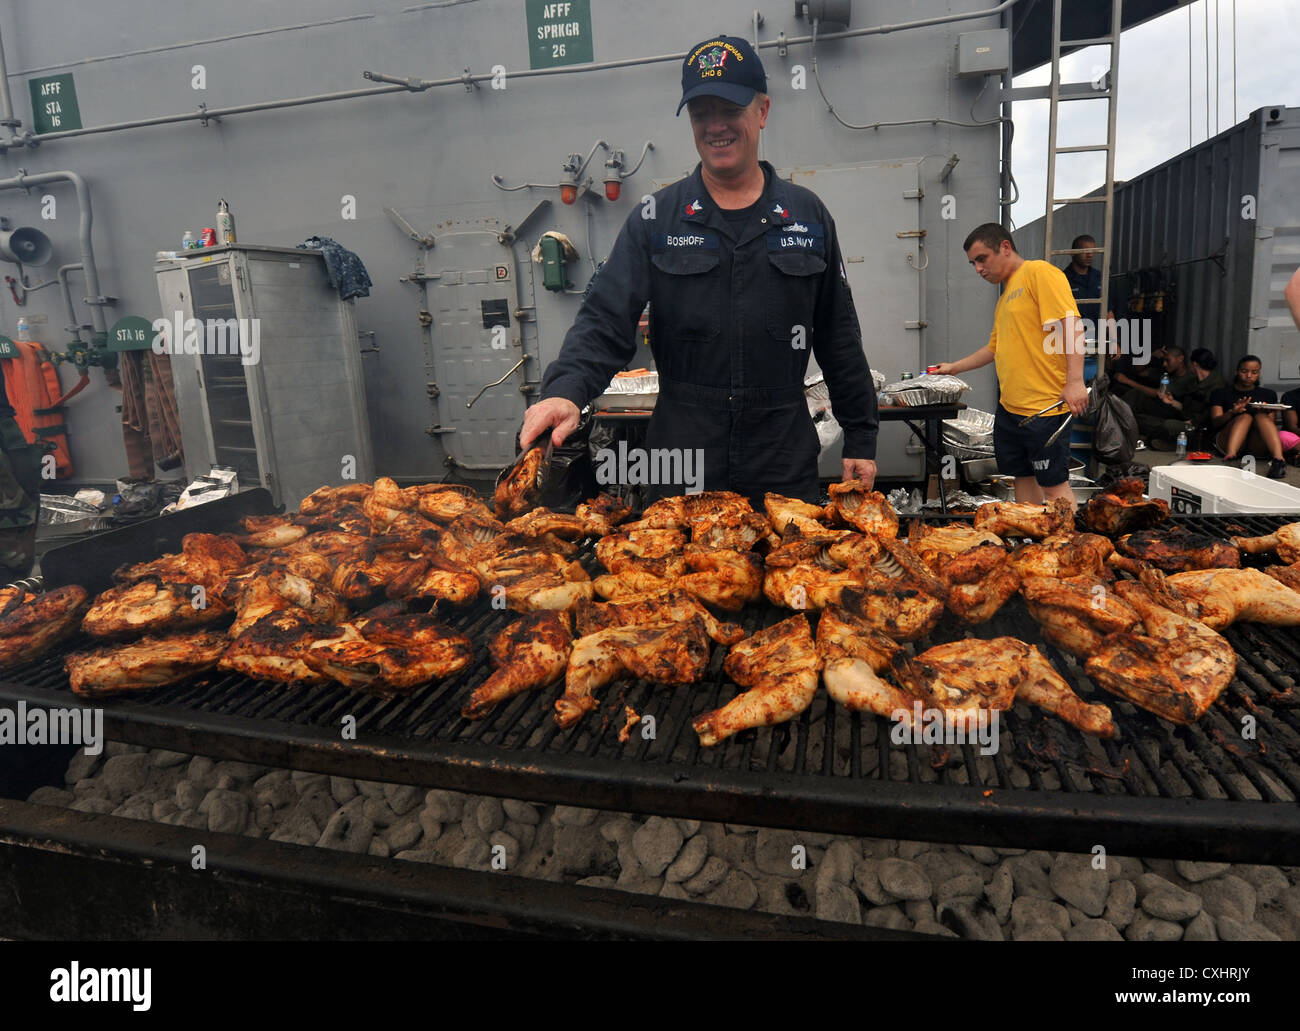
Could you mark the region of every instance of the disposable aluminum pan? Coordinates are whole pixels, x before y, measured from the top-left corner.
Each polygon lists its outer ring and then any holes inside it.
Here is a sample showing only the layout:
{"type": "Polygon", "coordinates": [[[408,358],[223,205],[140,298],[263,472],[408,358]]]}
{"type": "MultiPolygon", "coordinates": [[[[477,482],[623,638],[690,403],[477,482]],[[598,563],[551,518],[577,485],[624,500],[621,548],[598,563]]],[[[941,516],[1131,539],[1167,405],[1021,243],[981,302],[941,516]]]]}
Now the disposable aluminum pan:
{"type": "Polygon", "coordinates": [[[993,443],[983,444],[967,444],[953,440],[945,436],[944,441],[946,451],[960,460],[975,460],[992,457],[994,453],[993,443]]]}
{"type": "Polygon", "coordinates": [[[930,404],[943,404],[958,401],[963,393],[970,389],[969,385],[958,377],[933,374],[927,374],[910,380],[904,380],[885,386],[881,392],[896,399],[893,403],[913,407],[930,404]]]}
{"type": "Polygon", "coordinates": [[[995,414],[968,408],[955,419],[944,420],[944,439],[950,441],[955,441],[960,444],[971,445],[992,444],[995,414]]]}
{"type": "Polygon", "coordinates": [[[654,408],[659,390],[658,372],[648,372],[637,376],[616,376],[612,379],[605,392],[597,398],[594,404],[595,408],[609,410],[629,410],[654,408]]]}

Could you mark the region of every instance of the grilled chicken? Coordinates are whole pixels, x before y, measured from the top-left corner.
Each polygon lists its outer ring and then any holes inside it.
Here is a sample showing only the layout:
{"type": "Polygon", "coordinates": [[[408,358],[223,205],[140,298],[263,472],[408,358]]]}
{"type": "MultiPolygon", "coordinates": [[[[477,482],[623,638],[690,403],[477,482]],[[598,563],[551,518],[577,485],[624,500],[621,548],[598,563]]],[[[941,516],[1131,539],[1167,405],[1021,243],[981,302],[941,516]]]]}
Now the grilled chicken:
{"type": "Polygon", "coordinates": [[[306,537],[310,531],[310,523],[294,516],[268,515],[264,516],[246,516],[240,522],[245,531],[244,535],[238,539],[238,543],[246,547],[269,549],[284,547],[306,537]]]}
{"type": "Polygon", "coordinates": [[[501,535],[471,552],[470,566],[478,575],[483,586],[495,598],[503,595],[510,609],[523,612],[568,609],[582,599],[590,599],[593,595],[593,584],[580,563],[568,561],[560,555],[540,550],[530,540],[512,535],[501,535]]]}
{"type": "Polygon", "coordinates": [[[496,488],[493,499],[495,513],[500,520],[507,520],[522,515],[534,507],[538,498],[543,477],[544,453],[542,447],[534,447],[513,467],[496,488]]]}
{"type": "Polygon", "coordinates": [[[828,568],[814,563],[802,563],[786,567],[782,566],[768,568],[763,578],[763,592],[773,604],[798,611],[818,610],[832,604],[840,604],[846,589],[862,587],[868,581],[869,573],[861,568],[849,569],[828,568]]]}
{"type": "Polygon", "coordinates": [[[372,529],[372,523],[361,504],[343,503],[332,508],[322,509],[307,515],[300,515],[293,517],[293,523],[314,533],[324,531],[339,531],[369,536],[372,529]]]}
{"type": "Polygon", "coordinates": [[[644,569],[626,568],[616,574],[608,574],[597,576],[592,584],[595,594],[608,601],[628,601],[641,596],[663,594],[672,590],[677,586],[677,575],[663,575],[644,569]]]}
{"type": "Polygon", "coordinates": [[[893,656],[902,649],[900,645],[875,630],[868,622],[837,606],[829,606],[819,616],[816,639],[817,650],[824,664],[822,679],[828,693],[836,702],[853,711],[868,711],[888,719],[901,709],[910,715],[915,697],[880,678],[880,674],[890,669],[893,656]]]}
{"type": "Polygon", "coordinates": [[[1097,703],[1088,703],[1078,696],[1036,647],[1028,645],[1029,659],[1029,673],[1017,686],[1016,699],[1051,713],[1082,732],[1096,737],[1113,738],[1117,732],[1109,706],[1097,703]]]}
{"type": "Polygon", "coordinates": [[[57,643],[75,634],[81,624],[88,600],[88,591],[77,585],[69,585],[41,594],[31,594],[20,588],[9,590],[0,610],[0,669],[32,661],[42,655],[57,643]]]}
{"type": "Polygon", "coordinates": [[[1122,479],[1110,489],[1093,495],[1082,511],[1083,521],[1090,530],[1113,538],[1156,525],[1169,517],[1169,504],[1162,499],[1149,499],[1144,497],[1144,488],[1141,478],[1122,479]]]}
{"type": "Polygon", "coordinates": [[[1096,534],[1061,533],[1050,536],[1039,542],[1024,544],[1017,548],[1010,559],[1019,576],[1039,576],[1061,578],[1084,576],[1108,579],[1114,577],[1106,563],[1114,548],[1110,541],[1096,534]]]}
{"type": "Polygon", "coordinates": [[[868,574],[861,586],[847,588],[842,591],[840,605],[872,629],[896,641],[912,641],[927,636],[937,624],[944,611],[943,601],[921,590],[904,578],[895,579],[880,573],[868,574]]]}
{"type": "Polygon", "coordinates": [[[935,646],[910,659],[901,652],[893,658],[892,669],[900,685],[930,707],[950,713],[955,724],[974,732],[979,711],[1006,710],[1018,699],[1047,710],[1083,732],[1100,737],[1113,737],[1116,732],[1109,707],[1089,704],[1080,699],[1037,649],[1015,638],[1001,637],[988,640],[968,639],[935,646]]]}
{"type": "Polygon", "coordinates": [[[347,618],[348,610],[343,600],[327,587],[286,570],[260,567],[245,576],[230,579],[219,595],[223,603],[235,610],[236,618],[228,631],[231,638],[237,637],[263,617],[275,612],[299,608],[309,614],[315,622],[333,623],[347,618]]]}
{"type": "Polygon", "coordinates": [[[1054,499],[1046,505],[1028,504],[1009,502],[992,502],[981,505],[976,509],[973,526],[975,530],[983,530],[1004,538],[1010,536],[1040,539],[1069,528],[1073,525],[1073,509],[1068,499],[1054,499]]]}
{"type": "Polygon", "coordinates": [[[477,575],[461,568],[440,554],[430,555],[427,566],[418,576],[413,578],[409,588],[399,597],[444,600],[456,605],[469,603],[477,597],[481,584],[477,575]]]}
{"type": "Polygon", "coordinates": [[[1176,572],[1201,569],[1240,567],[1240,555],[1236,547],[1226,541],[1204,534],[1196,533],[1177,526],[1165,530],[1141,530],[1120,538],[1117,542],[1117,553],[1108,559],[1109,564],[1138,575],[1142,568],[1136,563],[1145,562],[1164,572],[1176,572]]]}
{"type": "Polygon", "coordinates": [[[285,555],[310,554],[319,556],[335,561],[347,556],[362,554],[371,542],[368,535],[339,531],[325,531],[312,534],[280,549],[285,555]]]}
{"type": "Polygon", "coordinates": [[[499,633],[488,646],[488,652],[495,669],[491,676],[473,691],[461,714],[468,719],[480,719],[487,715],[497,704],[525,691],[549,686],[564,676],[573,644],[566,614],[552,612],[539,612],[526,615],[499,633]]]}
{"type": "Polygon", "coordinates": [[[1236,621],[1253,622],[1279,626],[1300,626],[1300,594],[1275,578],[1255,569],[1215,569],[1177,573],[1166,578],[1166,583],[1176,589],[1180,595],[1195,602],[1199,609],[1198,618],[1213,629],[1220,630],[1236,621]]]}
{"type": "Polygon", "coordinates": [[[260,680],[268,680],[281,683],[310,685],[325,683],[328,678],[305,664],[303,657],[308,647],[323,636],[338,634],[338,626],[317,623],[303,610],[288,609],[261,618],[231,642],[218,661],[218,669],[242,674],[260,680]]]}
{"type": "Polygon", "coordinates": [[[417,551],[411,552],[409,542],[405,547],[397,546],[382,547],[373,545],[364,552],[337,564],[331,580],[331,587],[340,597],[352,603],[361,604],[387,590],[395,581],[397,597],[410,588],[412,579],[426,571],[429,563],[417,551]]]}
{"type": "Polygon", "coordinates": [[[918,555],[929,565],[934,566],[929,554],[946,555],[957,555],[985,543],[1000,545],[1004,543],[1000,537],[985,530],[976,530],[971,525],[960,522],[937,525],[930,525],[913,519],[908,526],[907,542],[918,555]]]}
{"type": "Polygon", "coordinates": [[[828,528],[821,522],[826,512],[820,507],[792,498],[769,492],[765,494],[765,511],[775,531],[784,536],[792,524],[805,533],[816,533],[823,532],[828,528]]]}
{"type": "Polygon", "coordinates": [[[198,673],[214,669],[230,641],[224,633],[204,631],[159,637],[145,637],[136,642],[114,645],[69,655],[64,662],[74,694],[84,697],[96,697],[150,690],[178,683],[198,673]]]}
{"type": "Polygon", "coordinates": [[[594,692],[626,674],[663,683],[686,684],[701,679],[708,662],[711,648],[702,621],[694,617],[685,623],[612,627],[580,638],[575,642],[568,661],[565,693],[556,703],[556,723],[563,728],[571,727],[586,713],[599,707],[594,692]]]}
{"type": "Polygon", "coordinates": [[[1286,566],[1271,566],[1264,570],[1266,574],[1294,591],[1300,592],[1300,561],[1286,566]]]}
{"type": "Polygon", "coordinates": [[[1085,664],[1086,674],[1103,689],[1153,713],[1180,724],[1190,724],[1204,714],[1231,680],[1236,668],[1236,653],[1223,637],[1202,622],[1176,611],[1180,603],[1158,587],[1158,582],[1149,579],[1145,585],[1121,580],[1113,589],[1138,612],[1146,633],[1122,632],[1108,636],[1085,664]]]}
{"type": "Polygon", "coordinates": [[[404,614],[357,620],[331,628],[335,633],[325,637],[324,632],[304,648],[300,656],[308,667],[348,687],[387,697],[409,690],[432,679],[445,677],[466,667],[472,661],[473,649],[470,639],[449,629],[428,614],[404,614]]]}
{"type": "Polygon", "coordinates": [[[1138,614],[1111,586],[1098,579],[1085,577],[1066,579],[1030,575],[1022,578],[1020,588],[1030,615],[1038,622],[1040,631],[1049,642],[1083,661],[1095,653],[1107,635],[1132,629],[1140,623],[1138,614]]]}
{"type": "Polygon", "coordinates": [[[506,531],[528,537],[540,537],[551,534],[566,540],[578,540],[591,534],[591,527],[587,521],[575,515],[553,512],[545,508],[536,508],[511,520],[506,525],[506,531]]]}
{"type": "Polygon", "coordinates": [[[752,550],[760,546],[771,548],[776,546],[780,541],[766,516],[752,512],[725,512],[720,514],[704,516],[694,521],[691,527],[691,543],[711,547],[726,548],[738,551],[752,550]]]}
{"type": "Polygon", "coordinates": [[[336,487],[320,487],[301,501],[299,508],[300,515],[312,515],[347,504],[360,505],[371,492],[372,484],[359,483],[336,487]]]}
{"type": "Polygon", "coordinates": [[[1276,551],[1280,561],[1288,565],[1300,564],[1300,521],[1283,525],[1271,534],[1255,537],[1235,537],[1231,538],[1233,544],[1246,554],[1258,554],[1276,551]]]}
{"type": "Polygon", "coordinates": [[[462,485],[433,484],[421,488],[417,497],[416,510],[425,518],[441,524],[449,523],[462,516],[472,514],[484,518],[493,518],[492,510],[478,496],[472,488],[462,485]]]}
{"type": "Polygon", "coordinates": [[[847,530],[822,530],[816,533],[803,531],[793,525],[790,532],[766,556],[766,568],[787,568],[797,565],[816,565],[829,570],[870,568],[880,555],[881,545],[878,539],[869,535],[847,530]]]}
{"type": "Polygon", "coordinates": [[[948,559],[942,566],[941,576],[948,584],[946,603],[949,609],[966,623],[977,624],[988,620],[1018,591],[1019,576],[1003,545],[984,544],[948,559]]]}
{"type": "Polygon", "coordinates": [[[122,587],[113,588],[99,595],[85,616],[81,628],[93,637],[109,637],[121,635],[162,634],[196,628],[222,620],[231,614],[216,591],[208,592],[200,585],[169,583],[149,580],[122,587]]]}
{"type": "Polygon", "coordinates": [[[580,601],[575,608],[575,626],[579,636],[585,636],[610,627],[621,626],[685,622],[694,617],[701,619],[709,637],[718,643],[731,645],[744,638],[744,631],[738,624],[720,622],[694,597],[683,590],[675,589],[659,595],[651,595],[604,603],[580,601]]]}
{"type": "Polygon", "coordinates": [[[834,516],[847,525],[878,538],[894,538],[898,536],[899,517],[883,493],[873,491],[863,482],[857,479],[829,485],[830,504],[825,509],[827,517],[834,516]]]}
{"type": "Polygon", "coordinates": [[[764,579],[762,558],[751,551],[741,552],[692,544],[685,548],[685,561],[690,572],[678,577],[677,586],[709,604],[730,612],[740,611],[745,604],[756,601],[761,597],[764,579]]]}
{"type": "Polygon", "coordinates": [[[251,560],[231,536],[202,533],[191,533],[182,538],[182,552],[146,562],[120,567],[113,574],[114,583],[123,586],[149,579],[188,584],[201,584],[207,589],[215,589],[225,577],[247,565],[251,560]]]}
{"type": "MultiPolygon", "coordinates": [[[[253,568],[268,572],[272,569],[280,569],[321,585],[328,585],[332,579],[336,565],[326,556],[308,552],[277,551],[268,553],[263,561],[253,568]]],[[[225,585],[248,575],[252,570],[242,571],[227,579],[220,589],[223,594],[225,585]]]]}
{"type": "Polygon", "coordinates": [[[926,707],[952,712],[954,724],[973,732],[975,720],[980,711],[1008,709],[1013,703],[1018,685],[1028,674],[1028,645],[1014,638],[1001,637],[990,640],[966,639],[935,646],[911,658],[901,651],[892,658],[891,670],[901,688],[923,701],[926,707]]]}
{"type": "MultiPolygon", "coordinates": [[[[686,534],[675,528],[625,530],[607,535],[597,542],[594,553],[609,572],[616,573],[625,568],[646,568],[637,560],[658,559],[681,554],[685,547],[687,539],[686,534]]],[[[684,564],[678,569],[678,573],[684,571],[684,564]]]]}
{"type": "Polygon", "coordinates": [[[611,533],[614,527],[626,520],[631,512],[630,506],[623,500],[602,492],[596,497],[576,506],[575,515],[586,524],[588,535],[599,538],[611,533]]]}
{"type": "Polygon", "coordinates": [[[736,683],[747,689],[719,708],[702,714],[692,722],[703,746],[710,747],[743,730],[785,722],[800,714],[812,703],[817,687],[822,660],[815,646],[806,615],[799,614],[757,633],[732,647],[724,663],[724,670],[736,683]]]}
{"type": "Polygon", "coordinates": [[[746,498],[734,492],[726,491],[710,491],[663,498],[655,502],[644,511],[640,520],[623,525],[623,530],[635,530],[659,528],[689,530],[695,521],[725,515],[740,515],[754,512],[746,498]]]}

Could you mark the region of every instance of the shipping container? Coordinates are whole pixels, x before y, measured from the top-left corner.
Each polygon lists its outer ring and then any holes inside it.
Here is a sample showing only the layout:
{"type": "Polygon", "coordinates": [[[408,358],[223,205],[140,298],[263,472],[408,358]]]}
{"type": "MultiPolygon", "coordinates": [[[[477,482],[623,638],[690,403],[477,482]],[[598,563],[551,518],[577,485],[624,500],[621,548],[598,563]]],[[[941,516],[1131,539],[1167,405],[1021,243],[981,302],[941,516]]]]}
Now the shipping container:
{"type": "MultiPolygon", "coordinates": [[[[1239,124],[1116,187],[1110,271],[1112,306],[1117,315],[1150,319],[1154,343],[1174,343],[1188,350],[1207,347],[1229,371],[1244,353],[1259,355],[1263,364],[1261,383],[1288,389],[1300,382],[1300,336],[1289,314],[1282,292],[1300,262],[1300,107],[1269,106],[1258,109],[1239,124]]],[[[1075,236],[1089,233],[1104,243],[1096,204],[1059,207],[1054,214],[1053,249],[1066,248],[1075,236]]],[[[1043,258],[1043,217],[1015,231],[1018,248],[1027,258],[1043,258]]]]}

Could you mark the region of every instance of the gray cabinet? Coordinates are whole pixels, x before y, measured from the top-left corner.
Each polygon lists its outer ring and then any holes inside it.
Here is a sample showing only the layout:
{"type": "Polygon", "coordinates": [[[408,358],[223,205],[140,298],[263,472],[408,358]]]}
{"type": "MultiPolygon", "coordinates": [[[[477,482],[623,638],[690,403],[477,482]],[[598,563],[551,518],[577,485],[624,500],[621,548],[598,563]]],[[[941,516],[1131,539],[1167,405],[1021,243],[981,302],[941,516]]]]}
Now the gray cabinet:
{"type": "Polygon", "coordinates": [[[277,502],[295,509],[302,498],[320,486],[374,480],[374,468],[362,370],[352,301],[342,301],[327,281],[321,253],[287,248],[241,245],[206,249],[155,266],[163,318],[171,327],[167,334],[180,417],[187,473],[192,477],[206,473],[213,464],[236,468],[241,487],[266,486],[277,502]]]}

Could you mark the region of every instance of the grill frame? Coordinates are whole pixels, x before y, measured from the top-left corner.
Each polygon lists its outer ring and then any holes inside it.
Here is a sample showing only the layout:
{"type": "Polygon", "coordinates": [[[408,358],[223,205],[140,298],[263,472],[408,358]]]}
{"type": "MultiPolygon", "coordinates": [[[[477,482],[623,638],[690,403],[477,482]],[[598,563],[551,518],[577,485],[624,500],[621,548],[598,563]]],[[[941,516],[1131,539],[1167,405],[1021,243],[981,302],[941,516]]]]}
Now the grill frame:
{"type": "MultiPolygon", "coordinates": [[[[564,732],[548,718],[562,685],[516,698],[476,725],[458,717],[459,703],[487,671],[482,645],[512,617],[481,602],[448,618],[475,639],[480,660],[458,676],[418,689],[406,698],[382,701],[341,688],[286,688],[222,674],[153,693],[142,700],[118,699],[101,701],[106,736],[127,742],[297,769],[580,806],[843,834],[1087,852],[1099,845],[1114,853],[1290,865],[1300,857],[1300,709],[1284,706],[1300,667],[1300,640],[1289,642],[1274,630],[1251,625],[1226,632],[1239,656],[1239,674],[1215,708],[1192,728],[1178,728],[1096,691],[1115,712],[1124,737],[1118,745],[1090,744],[1060,721],[1019,706],[1002,720],[1016,751],[992,757],[994,784],[961,784],[952,765],[925,781],[930,745],[903,748],[907,780],[892,780],[888,748],[877,748],[876,777],[862,767],[872,723],[879,742],[889,722],[839,710],[824,693],[791,727],[747,732],[707,752],[699,748],[689,719],[739,691],[720,672],[725,648],[714,646],[707,684],[670,688],[639,682],[605,689],[601,710],[564,732]],[[608,716],[620,691],[638,712],[654,697],[659,736],[612,749],[619,719],[608,716]],[[1253,756],[1231,737],[1234,714],[1256,715],[1260,730],[1253,756]],[[1135,786],[1173,795],[1174,777],[1191,787],[1190,798],[1134,793],[1135,786]],[[1024,767],[1031,783],[1023,788],[1010,784],[1010,763],[1024,767]],[[356,716],[357,741],[341,738],[343,715],[356,716]],[[1258,744],[1283,749],[1292,767],[1284,770],[1258,744]],[[1279,672],[1258,654],[1263,646],[1287,661],[1279,672]],[[1092,790],[1077,787],[1092,761],[1092,790]],[[1251,801],[1251,791],[1273,801],[1251,801]]],[[[68,691],[59,653],[9,673],[0,686],[0,701],[60,707],[79,703],[68,691]]],[[[1291,519],[1284,516],[1175,516],[1171,522],[1210,531],[1264,532],[1291,519]]],[[[1075,668],[1005,610],[975,632],[986,638],[1008,632],[1040,645],[1067,679],[1077,682],[1075,668]]],[[[754,606],[743,615],[749,630],[789,616],[784,610],[754,606]]],[[[971,745],[958,746],[966,773],[980,770],[971,745]]]]}

